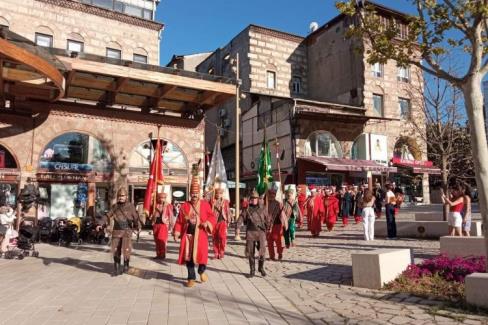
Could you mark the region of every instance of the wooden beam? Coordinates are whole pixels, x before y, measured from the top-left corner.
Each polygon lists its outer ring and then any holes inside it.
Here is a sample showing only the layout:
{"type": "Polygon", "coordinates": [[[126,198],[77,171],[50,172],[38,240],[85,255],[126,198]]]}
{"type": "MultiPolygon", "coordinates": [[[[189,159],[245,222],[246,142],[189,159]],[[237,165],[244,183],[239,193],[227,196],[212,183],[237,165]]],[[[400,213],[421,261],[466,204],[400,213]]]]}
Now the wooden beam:
{"type": "Polygon", "coordinates": [[[65,75],[66,84],[65,85],[65,97],[67,97],[68,92],[71,85],[75,76],[75,71],[72,70],[68,72],[65,75]]]}

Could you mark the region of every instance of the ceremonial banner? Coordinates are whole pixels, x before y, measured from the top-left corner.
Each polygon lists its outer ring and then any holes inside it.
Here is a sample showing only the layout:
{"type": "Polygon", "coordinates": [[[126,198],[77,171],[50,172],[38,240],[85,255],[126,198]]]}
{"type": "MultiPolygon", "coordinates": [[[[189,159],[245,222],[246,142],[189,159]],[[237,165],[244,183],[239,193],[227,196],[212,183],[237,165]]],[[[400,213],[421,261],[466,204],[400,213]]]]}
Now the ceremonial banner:
{"type": "Polygon", "coordinates": [[[162,145],[158,134],[158,138],[156,142],[156,146],[154,154],[153,160],[150,167],[150,175],[147,184],[145,196],[144,201],[144,213],[148,216],[152,214],[152,209],[154,208],[156,197],[158,190],[158,186],[164,184],[163,178],[162,149],[162,145]]]}

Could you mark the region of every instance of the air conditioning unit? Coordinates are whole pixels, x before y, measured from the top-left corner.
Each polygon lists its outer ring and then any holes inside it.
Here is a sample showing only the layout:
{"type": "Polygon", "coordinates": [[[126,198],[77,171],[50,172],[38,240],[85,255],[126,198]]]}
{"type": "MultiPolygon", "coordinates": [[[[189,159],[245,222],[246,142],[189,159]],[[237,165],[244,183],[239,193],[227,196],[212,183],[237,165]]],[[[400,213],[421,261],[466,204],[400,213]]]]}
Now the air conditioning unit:
{"type": "Polygon", "coordinates": [[[221,118],[226,117],[227,113],[227,112],[224,108],[220,108],[218,112],[219,112],[219,117],[221,118]]]}

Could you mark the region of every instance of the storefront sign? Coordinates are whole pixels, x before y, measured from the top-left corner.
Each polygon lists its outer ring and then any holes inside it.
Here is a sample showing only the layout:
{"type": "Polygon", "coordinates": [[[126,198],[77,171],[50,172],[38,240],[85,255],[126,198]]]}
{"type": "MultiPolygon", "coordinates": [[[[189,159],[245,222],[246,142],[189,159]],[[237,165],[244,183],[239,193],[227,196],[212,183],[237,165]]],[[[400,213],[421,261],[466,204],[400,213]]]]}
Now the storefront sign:
{"type": "Polygon", "coordinates": [[[433,163],[434,162],[430,161],[408,160],[397,157],[393,157],[391,161],[394,164],[401,165],[409,167],[433,167],[433,163]]]}
{"type": "Polygon", "coordinates": [[[37,181],[40,182],[44,182],[42,181],[49,182],[86,182],[90,181],[88,175],[80,174],[48,173],[38,173],[37,176],[37,181]]]}
{"type": "Polygon", "coordinates": [[[387,164],[388,160],[387,143],[387,137],[383,135],[380,135],[370,134],[370,144],[371,156],[371,160],[378,162],[378,163],[387,164]]]}
{"type": "Polygon", "coordinates": [[[16,182],[20,180],[20,176],[18,171],[15,169],[1,169],[0,172],[0,181],[7,182],[16,182]]]}
{"type": "Polygon", "coordinates": [[[93,169],[92,165],[88,164],[68,163],[63,162],[59,162],[41,161],[40,166],[40,168],[46,169],[50,171],[61,171],[80,172],[84,172],[84,173],[92,171],[93,169]]]}

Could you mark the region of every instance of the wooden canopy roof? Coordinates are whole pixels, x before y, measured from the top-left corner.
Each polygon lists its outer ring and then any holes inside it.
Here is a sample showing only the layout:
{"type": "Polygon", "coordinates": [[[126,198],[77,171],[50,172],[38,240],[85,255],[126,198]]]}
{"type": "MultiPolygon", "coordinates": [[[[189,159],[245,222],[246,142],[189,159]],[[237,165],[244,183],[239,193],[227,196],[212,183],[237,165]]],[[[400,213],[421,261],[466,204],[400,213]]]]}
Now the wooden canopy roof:
{"type": "Polygon", "coordinates": [[[54,101],[63,98],[67,100],[95,102],[100,107],[128,108],[139,109],[143,112],[160,113],[172,112],[185,118],[197,118],[203,116],[203,111],[224,102],[236,94],[236,81],[232,79],[167,68],[108,58],[89,54],[69,52],[65,50],[40,48],[24,38],[23,50],[18,50],[11,38],[0,39],[0,58],[3,80],[9,87],[0,86],[0,95],[8,99],[17,98],[27,98],[39,100],[54,101]]]}

